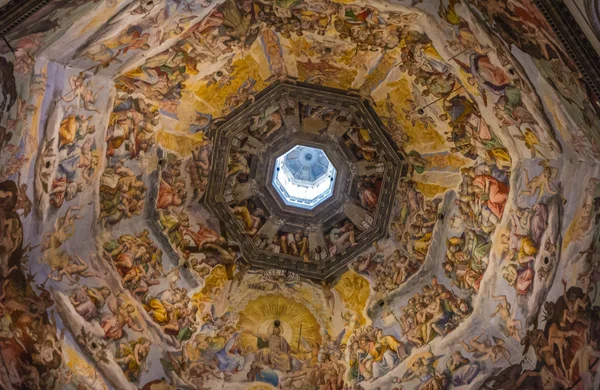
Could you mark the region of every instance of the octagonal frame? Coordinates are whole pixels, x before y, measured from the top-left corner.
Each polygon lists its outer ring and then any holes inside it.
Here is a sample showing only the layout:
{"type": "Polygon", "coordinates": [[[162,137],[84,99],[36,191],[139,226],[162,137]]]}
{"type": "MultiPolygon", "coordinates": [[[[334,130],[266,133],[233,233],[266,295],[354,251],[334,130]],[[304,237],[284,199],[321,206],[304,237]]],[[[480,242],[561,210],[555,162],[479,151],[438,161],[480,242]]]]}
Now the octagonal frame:
{"type": "MultiPolygon", "coordinates": [[[[400,177],[407,175],[408,165],[399,154],[384,130],[383,125],[367,102],[345,91],[302,83],[287,83],[276,82],[257,94],[253,103],[248,102],[226,117],[210,136],[214,139],[212,161],[213,167],[209,179],[210,184],[203,201],[208,209],[218,218],[224,222],[228,240],[238,244],[246,261],[254,266],[267,269],[274,268],[290,271],[314,280],[331,280],[343,271],[349,262],[362,252],[371,247],[372,243],[386,236],[395,197],[395,190],[400,177]],[[350,117],[361,127],[367,128],[382,160],[383,178],[378,203],[363,230],[358,233],[355,246],[347,246],[324,258],[304,262],[301,258],[265,250],[260,248],[257,241],[248,235],[233,213],[224,195],[228,156],[240,134],[250,125],[253,115],[262,112],[268,107],[278,105],[281,109],[292,104],[306,104],[329,107],[337,110],[339,116],[344,115],[350,117]]],[[[272,220],[289,219],[310,229],[315,228],[315,222],[331,226],[335,216],[343,216],[352,201],[344,197],[357,181],[356,163],[349,161],[350,154],[340,139],[329,135],[329,128],[316,132],[303,130],[298,122],[284,116],[285,127],[281,134],[264,140],[256,154],[263,161],[258,175],[251,180],[252,189],[268,208],[272,220]],[[336,151],[336,157],[326,151],[329,159],[345,160],[341,163],[347,167],[347,171],[340,174],[340,167],[334,163],[338,172],[333,198],[317,206],[312,214],[302,217],[303,210],[285,205],[268,181],[272,178],[274,164],[278,155],[273,149],[283,149],[291,144],[298,144],[336,151]],[[268,169],[264,169],[264,160],[269,160],[268,169]],[[342,189],[338,190],[338,180],[342,189]]]]}

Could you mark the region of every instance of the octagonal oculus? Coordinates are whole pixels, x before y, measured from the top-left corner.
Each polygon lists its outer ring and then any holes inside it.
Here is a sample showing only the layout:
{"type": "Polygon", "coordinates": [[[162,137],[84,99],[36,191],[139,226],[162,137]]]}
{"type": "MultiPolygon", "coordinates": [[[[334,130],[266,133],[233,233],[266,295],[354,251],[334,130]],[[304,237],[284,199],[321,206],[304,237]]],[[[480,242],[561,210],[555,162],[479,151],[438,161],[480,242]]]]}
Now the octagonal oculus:
{"type": "Polygon", "coordinates": [[[386,238],[396,196],[396,188],[400,178],[407,175],[408,165],[389,141],[374,110],[358,96],[339,90],[298,82],[290,83],[277,81],[258,94],[254,100],[238,108],[214,128],[212,165],[203,204],[222,221],[229,241],[237,243],[245,261],[255,267],[289,271],[314,280],[330,281],[343,272],[349,262],[371,247],[374,242],[386,238]],[[268,123],[256,129],[256,119],[268,117],[281,124],[273,133],[268,123]],[[339,225],[344,227],[347,240],[334,237],[339,225]],[[363,202],[361,192],[369,190],[369,202],[363,202]]]}
{"type": "Polygon", "coordinates": [[[297,145],[276,159],[272,184],[286,205],[311,210],[328,199],[333,195],[337,171],[322,149],[315,148],[301,145],[297,145]]]}

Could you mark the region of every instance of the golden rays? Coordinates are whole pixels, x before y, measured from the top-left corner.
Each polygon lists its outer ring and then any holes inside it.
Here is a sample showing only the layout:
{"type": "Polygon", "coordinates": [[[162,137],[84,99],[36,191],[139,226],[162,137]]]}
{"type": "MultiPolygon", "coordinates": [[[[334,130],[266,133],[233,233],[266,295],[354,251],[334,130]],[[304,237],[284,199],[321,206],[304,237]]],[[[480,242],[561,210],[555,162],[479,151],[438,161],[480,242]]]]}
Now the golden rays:
{"type": "MultiPolygon", "coordinates": [[[[243,311],[239,313],[238,329],[247,329],[259,334],[268,334],[271,326],[275,320],[280,320],[283,331],[283,335],[291,346],[296,350],[300,335],[300,328],[302,325],[302,338],[312,344],[321,341],[320,326],[314,316],[307,307],[290,299],[280,295],[266,295],[250,302],[243,311]]],[[[256,348],[257,338],[245,332],[242,336],[242,344],[244,348],[248,347],[252,347],[256,348]]]]}

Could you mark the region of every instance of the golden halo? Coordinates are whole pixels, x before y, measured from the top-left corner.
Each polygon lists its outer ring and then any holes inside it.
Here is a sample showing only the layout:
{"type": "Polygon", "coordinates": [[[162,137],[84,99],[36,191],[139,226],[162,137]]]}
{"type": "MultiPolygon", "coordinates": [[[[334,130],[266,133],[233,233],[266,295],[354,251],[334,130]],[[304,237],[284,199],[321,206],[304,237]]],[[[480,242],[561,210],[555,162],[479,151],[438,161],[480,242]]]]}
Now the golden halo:
{"type": "MultiPolygon", "coordinates": [[[[302,327],[302,338],[312,343],[317,342],[321,342],[320,327],[315,317],[306,306],[282,295],[265,295],[249,302],[245,309],[239,313],[238,327],[250,330],[257,334],[269,335],[272,332],[275,319],[280,321],[281,334],[294,349],[298,344],[300,333],[300,327],[302,327]]],[[[241,338],[242,347],[257,347],[257,339],[248,333],[244,333],[241,338]]]]}
{"type": "MultiPolygon", "coordinates": [[[[294,337],[294,333],[291,326],[288,322],[280,320],[280,324],[279,328],[282,330],[281,335],[289,341],[294,337]]],[[[259,334],[272,334],[274,326],[274,320],[266,320],[262,323],[261,323],[258,329],[259,334]]],[[[303,333],[304,335],[304,328],[303,333]]]]}

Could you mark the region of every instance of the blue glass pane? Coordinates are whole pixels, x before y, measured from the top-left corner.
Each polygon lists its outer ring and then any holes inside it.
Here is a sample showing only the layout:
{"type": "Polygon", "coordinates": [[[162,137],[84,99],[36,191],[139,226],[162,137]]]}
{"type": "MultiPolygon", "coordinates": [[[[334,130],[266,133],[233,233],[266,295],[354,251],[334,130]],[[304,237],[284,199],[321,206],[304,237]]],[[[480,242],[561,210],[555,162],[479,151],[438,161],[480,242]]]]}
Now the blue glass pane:
{"type": "Polygon", "coordinates": [[[298,145],[278,158],[276,161],[272,184],[286,205],[307,209],[312,209],[332,196],[337,172],[335,168],[321,149],[298,145]]]}

